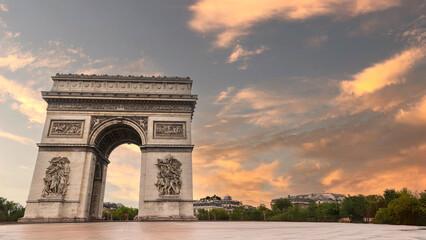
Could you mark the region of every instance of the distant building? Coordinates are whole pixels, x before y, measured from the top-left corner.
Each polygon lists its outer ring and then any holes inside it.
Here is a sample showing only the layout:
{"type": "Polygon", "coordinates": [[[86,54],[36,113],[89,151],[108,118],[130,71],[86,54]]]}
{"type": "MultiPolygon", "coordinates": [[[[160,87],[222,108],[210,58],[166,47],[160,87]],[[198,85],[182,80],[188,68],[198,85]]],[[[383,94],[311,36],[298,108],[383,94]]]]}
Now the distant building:
{"type": "Polygon", "coordinates": [[[103,204],[103,208],[106,209],[112,210],[112,211],[117,209],[123,206],[124,205],[120,203],[104,202],[103,204]]]}
{"type": "MultiPolygon", "coordinates": [[[[346,197],[344,194],[326,193],[310,193],[312,194],[308,194],[298,195],[292,196],[288,195],[288,198],[294,206],[306,207],[308,206],[310,201],[313,200],[318,204],[335,202],[340,203],[346,197]]],[[[271,209],[273,204],[280,198],[276,198],[278,199],[272,199],[271,204],[271,209]]]]}
{"type": "Polygon", "coordinates": [[[243,205],[241,201],[232,200],[232,197],[228,195],[226,196],[222,199],[218,197],[215,195],[214,197],[210,197],[202,198],[198,201],[197,201],[193,204],[194,214],[196,216],[202,208],[208,211],[212,209],[218,208],[222,208],[225,209],[228,214],[232,213],[234,209],[234,207],[238,207],[242,206],[246,209],[247,208],[248,210],[251,206],[247,205],[243,205]]]}

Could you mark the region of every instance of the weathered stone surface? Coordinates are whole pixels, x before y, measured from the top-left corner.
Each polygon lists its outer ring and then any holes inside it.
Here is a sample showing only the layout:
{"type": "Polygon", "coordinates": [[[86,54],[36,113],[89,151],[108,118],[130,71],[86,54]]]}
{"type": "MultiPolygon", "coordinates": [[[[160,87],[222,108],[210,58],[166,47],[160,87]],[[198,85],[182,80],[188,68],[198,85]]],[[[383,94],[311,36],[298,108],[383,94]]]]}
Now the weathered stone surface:
{"type": "MultiPolygon", "coordinates": [[[[75,219],[82,221],[101,218],[109,154],[118,146],[125,143],[132,143],[140,146],[142,152],[139,211],[139,220],[192,219],[192,157],[191,122],[197,96],[191,94],[192,80],[185,78],[134,77],[61,74],[51,77],[54,82],[51,91],[42,92],[43,97],[48,103],[47,114],[32,181],[23,222],[64,221],[75,219]],[[180,163],[178,176],[174,174],[173,183],[167,185],[167,194],[158,191],[158,159],[163,159],[169,155],[180,163]],[[67,160],[67,183],[55,176],[45,170],[55,169],[51,161],[59,157],[67,160]],[[164,196],[174,196],[169,198],[164,196]]],[[[64,173],[55,170],[58,176],[64,173]]]]}

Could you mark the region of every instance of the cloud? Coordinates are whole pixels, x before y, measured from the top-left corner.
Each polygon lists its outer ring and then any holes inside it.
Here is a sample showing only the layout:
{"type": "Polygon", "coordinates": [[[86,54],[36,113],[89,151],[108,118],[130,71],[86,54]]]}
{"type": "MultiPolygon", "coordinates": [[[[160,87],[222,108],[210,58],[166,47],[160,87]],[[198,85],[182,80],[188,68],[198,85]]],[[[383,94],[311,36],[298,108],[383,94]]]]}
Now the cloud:
{"type": "Polygon", "coordinates": [[[261,202],[269,202],[276,192],[281,192],[286,190],[290,182],[291,176],[281,176],[278,170],[281,163],[277,160],[269,162],[261,162],[249,169],[243,165],[250,153],[242,151],[234,147],[227,148],[226,144],[219,146],[199,146],[195,149],[193,154],[194,176],[194,188],[195,198],[205,197],[206,195],[217,194],[231,194],[234,199],[245,200],[244,204],[257,204],[261,202]]]}
{"type": "Polygon", "coordinates": [[[7,12],[9,11],[8,7],[4,4],[0,4],[0,11],[7,12]]]}
{"type": "Polygon", "coordinates": [[[426,96],[423,96],[421,100],[406,110],[402,109],[397,113],[395,117],[398,122],[406,123],[409,124],[422,125],[426,124],[426,96]]]}
{"type": "Polygon", "coordinates": [[[108,167],[107,180],[106,178],[107,183],[111,184],[117,187],[118,190],[108,191],[106,197],[108,198],[137,201],[139,200],[139,189],[140,171],[132,167],[128,166],[119,165],[112,162],[108,167]]]}
{"type": "Polygon", "coordinates": [[[328,37],[325,35],[320,35],[322,36],[317,36],[309,38],[307,41],[307,45],[311,48],[318,48],[328,40],[328,37]]]}
{"type": "Polygon", "coordinates": [[[231,93],[235,88],[236,87],[227,87],[226,91],[221,91],[219,95],[217,96],[215,102],[214,100],[214,104],[218,104],[223,101],[229,98],[229,96],[231,93]]]}
{"type": "Polygon", "coordinates": [[[405,82],[404,75],[417,63],[425,56],[425,49],[416,47],[404,51],[383,62],[374,65],[363,70],[363,71],[352,76],[353,80],[341,82],[341,88],[342,92],[349,95],[353,95],[357,97],[374,92],[380,89],[393,84],[399,84],[405,82]]]}
{"type": "Polygon", "coordinates": [[[374,83],[376,87],[372,92],[357,92],[361,95],[344,92],[341,83],[331,79],[286,79],[286,89],[264,83],[238,89],[231,87],[218,93],[215,104],[221,108],[217,111],[216,119],[197,132],[198,137],[194,155],[194,189],[197,197],[215,194],[232,194],[238,199],[255,204],[268,203],[268,199],[289,194],[298,194],[327,191],[346,194],[377,194],[388,188],[398,188],[407,187],[413,190],[421,190],[425,183],[414,180],[426,178],[422,156],[426,155],[426,129],[422,127],[425,121],[424,112],[426,104],[424,74],[421,68],[420,56],[412,56],[419,47],[413,47],[377,64],[373,64],[353,76],[353,81],[364,79],[367,75],[373,81],[389,83],[394,77],[405,81],[388,85],[374,83]],[[275,161],[274,170],[259,182],[247,182],[238,172],[256,175],[253,171],[269,166],[275,161]],[[281,187],[266,179],[280,179],[281,187]],[[378,80],[370,72],[381,70],[378,80]],[[252,190],[250,186],[256,186],[257,190],[252,190]],[[348,98],[342,101],[342,95],[348,98]]]}
{"type": "Polygon", "coordinates": [[[229,47],[240,37],[251,34],[251,28],[259,23],[274,19],[279,19],[289,21],[303,20],[323,16],[348,17],[356,17],[356,16],[386,9],[400,5],[400,0],[344,0],[340,1],[328,0],[279,1],[275,0],[256,1],[234,0],[201,0],[188,7],[193,14],[193,18],[189,22],[189,26],[195,31],[202,33],[212,33],[216,35],[214,46],[221,48],[229,47]]]}
{"type": "Polygon", "coordinates": [[[132,201],[130,205],[139,200],[140,166],[141,152],[138,146],[131,144],[124,144],[114,149],[109,158],[111,162],[108,166],[106,182],[110,185],[114,187],[111,189],[107,187],[105,195],[106,194],[105,198],[111,201],[116,201],[121,202],[124,200],[128,200],[132,201]]]}
{"type": "Polygon", "coordinates": [[[247,50],[243,48],[240,44],[237,44],[234,49],[230,56],[228,58],[228,63],[232,63],[240,60],[247,61],[248,60],[250,56],[258,55],[267,50],[267,47],[263,46],[253,50],[247,50]]]}
{"type": "Polygon", "coordinates": [[[284,88],[281,92],[277,91],[268,90],[256,87],[249,87],[236,91],[225,91],[220,93],[215,102],[217,104],[223,106],[216,115],[217,118],[222,120],[239,119],[246,123],[252,123],[258,126],[269,127],[284,123],[289,124],[295,120],[299,114],[305,114],[305,111],[314,105],[319,104],[308,97],[298,97],[284,88]]]}
{"type": "Polygon", "coordinates": [[[35,142],[31,139],[24,137],[20,136],[7,132],[4,131],[0,129],[0,137],[5,138],[18,142],[22,144],[31,144],[35,142]]]}
{"type": "Polygon", "coordinates": [[[29,53],[14,53],[16,54],[11,54],[4,57],[0,57],[0,67],[7,67],[13,72],[17,70],[18,69],[25,67],[34,62],[34,57],[29,53]]]}
{"type": "Polygon", "coordinates": [[[329,185],[334,181],[339,180],[341,180],[342,176],[342,170],[340,169],[338,169],[333,171],[325,177],[321,179],[321,183],[324,185],[328,186],[329,185]]]}
{"type": "Polygon", "coordinates": [[[119,73],[121,75],[137,75],[154,76],[158,76],[165,75],[160,71],[159,71],[153,62],[146,57],[143,57],[133,60],[117,58],[109,57],[111,58],[100,59],[93,61],[89,62],[88,67],[83,67],[76,71],[79,73],[88,74],[111,74],[115,75],[119,73]]]}
{"type": "Polygon", "coordinates": [[[42,100],[40,94],[36,91],[29,87],[18,83],[15,81],[7,79],[0,75],[0,95],[3,101],[7,100],[9,98],[13,99],[14,103],[12,106],[18,110],[23,114],[27,116],[30,122],[44,123],[45,115],[45,110],[47,106],[46,102],[42,100]]]}

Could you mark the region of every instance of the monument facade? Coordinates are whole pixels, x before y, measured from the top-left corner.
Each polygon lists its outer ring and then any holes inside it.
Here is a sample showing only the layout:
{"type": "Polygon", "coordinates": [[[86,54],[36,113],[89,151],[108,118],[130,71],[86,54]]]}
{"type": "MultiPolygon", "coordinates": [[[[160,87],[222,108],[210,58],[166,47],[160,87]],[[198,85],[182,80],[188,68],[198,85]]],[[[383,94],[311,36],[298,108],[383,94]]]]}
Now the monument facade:
{"type": "Polygon", "coordinates": [[[19,221],[24,222],[85,221],[101,219],[106,180],[110,154],[119,145],[127,143],[135,144],[141,148],[141,164],[138,220],[193,220],[192,159],[191,124],[197,97],[191,94],[192,82],[191,78],[167,77],[160,77],[58,74],[52,77],[53,85],[51,90],[42,92],[43,99],[48,103],[46,119],[41,141],[38,145],[39,149],[24,217],[19,221]]]}

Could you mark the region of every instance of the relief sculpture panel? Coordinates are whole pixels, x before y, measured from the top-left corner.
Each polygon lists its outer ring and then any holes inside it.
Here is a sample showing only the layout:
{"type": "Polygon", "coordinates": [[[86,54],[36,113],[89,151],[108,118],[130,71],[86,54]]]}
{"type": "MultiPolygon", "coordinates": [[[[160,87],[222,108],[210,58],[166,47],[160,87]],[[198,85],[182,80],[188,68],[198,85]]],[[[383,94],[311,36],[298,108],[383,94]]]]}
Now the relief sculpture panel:
{"type": "Polygon", "coordinates": [[[42,192],[42,197],[61,197],[66,194],[69,183],[68,178],[69,180],[70,168],[70,162],[68,158],[59,156],[60,157],[55,157],[49,161],[50,165],[48,166],[45,174],[44,183],[44,188],[42,192]]]}
{"type": "Polygon", "coordinates": [[[165,159],[157,159],[157,163],[156,165],[158,169],[157,180],[154,186],[157,186],[160,196],[165,196],[176,195],[180,194],[181,186],[182,186],[181,175],[182,172],[181,167],[182,163],[169,154],[163,158],[165,159]]]}
{"type": "Polygon", "coordinates": [[[84,120],[52,120],[50,124],[50,126],[48,136],[51,137],[83,137],[84,120]]]}
{"type": "Polygon", "coordinates": [[[159,122],[155,121],[154,124],[154,138],[161,138],[165,139],[166,138],[181,139],[185,139],[186,137],[186,122],[159,122]]]}

